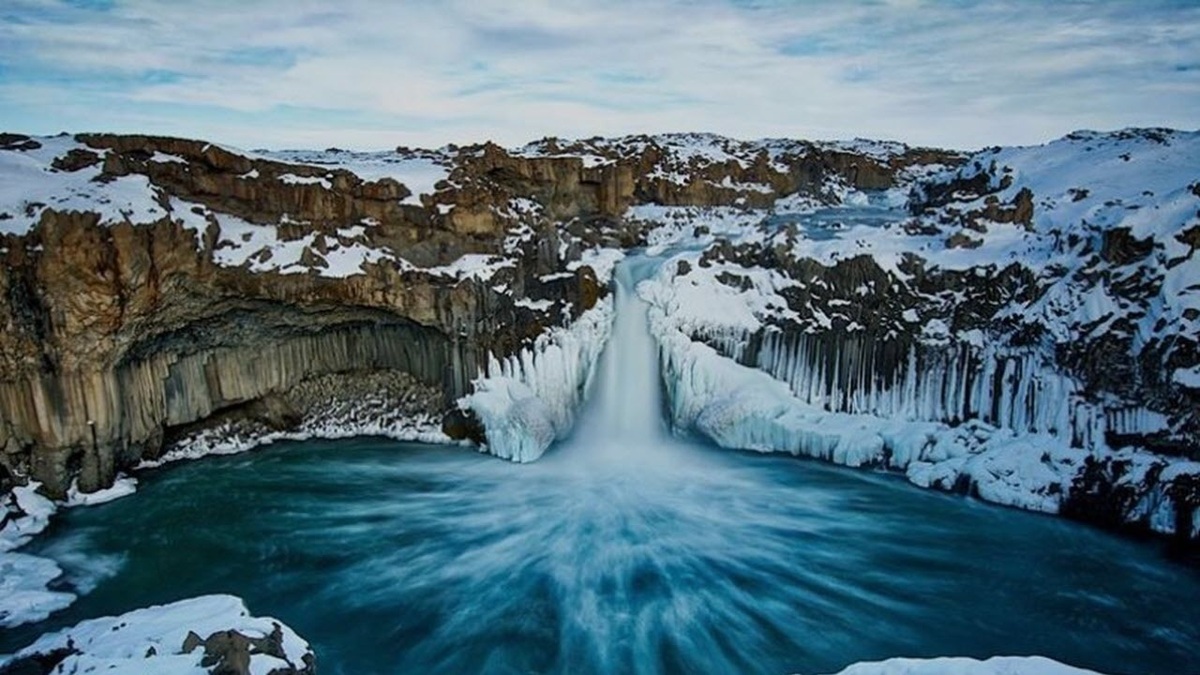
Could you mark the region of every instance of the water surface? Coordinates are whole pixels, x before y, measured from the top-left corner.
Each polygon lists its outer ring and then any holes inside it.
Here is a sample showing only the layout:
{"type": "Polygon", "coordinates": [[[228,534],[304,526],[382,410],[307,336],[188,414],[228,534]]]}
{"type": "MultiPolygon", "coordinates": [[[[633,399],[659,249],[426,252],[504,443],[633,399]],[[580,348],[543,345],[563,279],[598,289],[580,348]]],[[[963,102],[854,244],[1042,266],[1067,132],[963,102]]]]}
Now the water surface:
{"type": "Polygon", "coordinates": [[[0,634],[0,652],[21,646],[43,631],[89,618],[212,592],[244,596],[253,612],[280,618],[314,643],[324,674],[427,673],[729,673],[766,674],[834,672],[853,662],[903,656],[1038,654],[1108,673],[1184,673],[1200,671],[1200,574],[1164,560],[1159,549],[1059,520],[918,489],[895,477],[781,457],[731,452],[671,438],[663,430],[654,346],[645,328],[645,311],[629,289],[654,266],[635,262],[620,268],[617,323],[589,406],[574,437],[533,465],[518,466],[464,449],[429,447],[377,439],[286,443],[248,454],[171,467],[145,475],[140,493],[108,505],[68,511],[30,549],[60,560],[84,598],[51,621],[0,634]]]}

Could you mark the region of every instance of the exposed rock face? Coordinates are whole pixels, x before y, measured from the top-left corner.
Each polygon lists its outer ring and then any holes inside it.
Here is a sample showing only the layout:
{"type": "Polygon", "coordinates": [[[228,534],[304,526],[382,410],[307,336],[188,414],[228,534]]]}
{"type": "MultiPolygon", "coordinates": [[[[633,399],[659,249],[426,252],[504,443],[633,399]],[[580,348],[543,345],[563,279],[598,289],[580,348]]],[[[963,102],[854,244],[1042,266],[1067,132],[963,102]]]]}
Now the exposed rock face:
{"type": "Polygon", "coordinates": [[[182,644],[182,653],[189,654],[201,647],[204,653],[200,665],[214,675],[251,675],[251,658],[256,654],[266,655],[285,663],[282,667],[271,669],[271,675],[312,675],[316,674],[315,659],[311,653],[303,654],[301,668],[287,664],[282,627],[276,623],[272,632],[264,637],[247,636],[235,630],[216,631],[205,639],[190,631],[182,644]]]}

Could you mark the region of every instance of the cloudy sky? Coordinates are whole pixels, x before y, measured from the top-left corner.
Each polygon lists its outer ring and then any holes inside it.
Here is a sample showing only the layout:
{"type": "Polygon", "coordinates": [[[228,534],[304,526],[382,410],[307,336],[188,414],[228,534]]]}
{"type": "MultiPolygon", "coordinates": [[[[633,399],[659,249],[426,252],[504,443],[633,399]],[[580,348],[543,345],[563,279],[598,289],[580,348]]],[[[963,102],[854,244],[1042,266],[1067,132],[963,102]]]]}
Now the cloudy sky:
{"type": "Polygon", "coordinates": [[[970,148],[993,144],[1038,143],[1076,129],[1145,126],[1200,127],[1200,1],[938,1],[902,0],[868,2],[779,0],[262,0],[0,0],[0,129],[39,134],[87,130],[158,133],[217,140],[245,147],[325,147],[380,148],[492,140],[511,145],[550,135],[570,137],[665,131],[710,131],[738,137],[887,138],[922,144],[970,148]]]}

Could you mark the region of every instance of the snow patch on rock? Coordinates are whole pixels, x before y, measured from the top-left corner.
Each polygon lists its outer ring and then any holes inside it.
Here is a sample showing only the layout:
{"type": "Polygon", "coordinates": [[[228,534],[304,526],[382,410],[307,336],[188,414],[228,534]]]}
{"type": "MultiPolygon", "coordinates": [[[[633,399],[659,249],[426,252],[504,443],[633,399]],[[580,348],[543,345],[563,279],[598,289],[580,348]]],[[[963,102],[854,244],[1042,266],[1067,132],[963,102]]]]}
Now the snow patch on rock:
{"type": "Polygon", "coordinates": [[[233,630],[249,638],[278,640],[279,656],[263,653],[251,653],[249,666],[251,673],[272,673],[277,668],[289,668],[296,672],[310,672],[309,664],[314,658],[310,645],[292,630],[275,619],[251,616],[242,599],[228,595],[210,595],[137,610],[118,616],[87,620],[67,629],[45,635],[10,657],[0,659],[0,667],[25,658],[66,649],[71,651],[57,667],[56,673],[101,672],[112,675],[141,675],[152,672],[161,675],[208,675],[210,669],[200,665],[206,651],[202,646],[187,652],[182,651],[190,632],[204,639],[216,632],[233,630]]]}

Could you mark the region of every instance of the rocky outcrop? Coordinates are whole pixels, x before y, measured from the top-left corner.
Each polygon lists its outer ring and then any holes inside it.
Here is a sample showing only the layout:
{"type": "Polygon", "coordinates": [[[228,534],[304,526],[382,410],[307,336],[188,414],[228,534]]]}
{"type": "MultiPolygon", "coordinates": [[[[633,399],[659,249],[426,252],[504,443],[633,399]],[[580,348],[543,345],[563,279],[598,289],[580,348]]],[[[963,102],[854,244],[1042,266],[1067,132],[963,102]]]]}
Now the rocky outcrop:
{"type": "MultiPolygon", "coordinates": [[[[566,262],[546,221],[523,220],[538,236],[510,246],[508,264],[486,278],[412,265],[437,250],[437,262],[449,262],[463,252],[483,249],[502,254],[504,229],[463,235],[443,228],[431,234],[434,220],[424,209],[400,204],[408,191],[394,181],[365,182],[351,174],[249,158],[200,142],[138,137],[89,136],[62,156],[55,173],[94,171],[95,210],[64,210],[42,204],[33,228],[3,238],[0,282],[0,461],[6,481],[22,475],[42,481],[48,493],[61,497],[74,478],[86,492],[109,485],[118,470],[157,456],[177,431],[239,415],[257,416],[272,427],[302,419],[309,407],[285,415],[255,402],[289,400],[315,380],[354,396],[363,394],[351,383],[392,372],[389,397],[420,401],[420,412],[435,417],[468,390],[488,354],[512,352],[547,326],[569,320],[597,302],[595,279],[586,266],[542,283],[541,277],[563,271],[566,262]],[[352,275],[330,278],[321,265],[293,274],[254,270],[260,260],[232,266],[220,256],[238,243],[238,236],[225,236],[229,218],[262,225],[280,241],[313,241],[313,232],[331,232],[326,257],[356,246],[406,255],[364,265],[352,275]],[[147,222],[104,220],[104,186],[131,176],[146,177],[148,198],[160,206],[160,216],[147,222]],[[336,231],[358,222],[371,223],[353,242],[336,239],[336,231]],[[521,296],[554,298],[542,312],[514,304],[521,296]],[[178,204],[203,214],[204,229],[190,228],[178,204]],[[326,180],[330,186],[281,182],[281,174],[326,180]],[[103,164],[79,159],[90,153],[103,153],[103,164]]],[[[278,248],[265,247],[259,254],[279,256],[278,248]]]]}
{"type": "Polygon", "coordinates": [[[304,654],[298,667],[287,663],[282,627],[276,622],[271,633],[263,637],[247,636],[235,630],[216,631],[204,639],[193,631],[189,632],[182,645],[181,653],[190,654],[201,647],[204,655],[199,665],[213,675],[251,675],[251,663],[253,655],[260,654],[279,660],[284,666],[270,670],[271,675],[314,675],[316,671],[314,656],[310,653],[304,654]]]}

